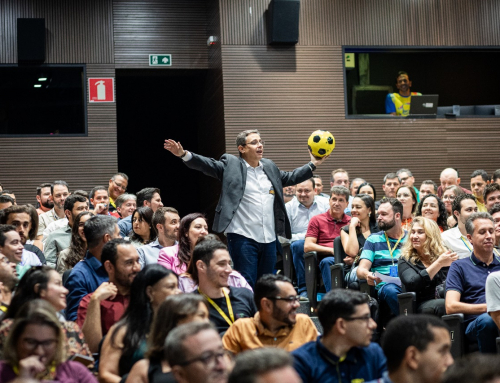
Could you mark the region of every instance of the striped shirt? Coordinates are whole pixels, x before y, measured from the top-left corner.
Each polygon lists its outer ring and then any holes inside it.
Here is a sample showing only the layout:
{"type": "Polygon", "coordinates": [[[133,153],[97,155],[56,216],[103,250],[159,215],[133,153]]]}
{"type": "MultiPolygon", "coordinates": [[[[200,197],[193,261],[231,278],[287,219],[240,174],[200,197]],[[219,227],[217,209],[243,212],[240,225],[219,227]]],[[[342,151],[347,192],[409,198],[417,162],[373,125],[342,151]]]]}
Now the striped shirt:
{"type": "MultiPolygon", "coordinates": [[[[371,234],[366,240],[360,259],[366,259],[372,262],[371,271],[373,272],[377,271],[382,274],[389,275],[390,273],[390,266],[394,264],[397,266],[399,258],[401,254],[401,248],[405,242],[408,236],[406,231],[404,231],[404,236],[396,247],[391,256],[386,240],[385,231],[381,231],[376,233],[371,234]]],[[[400,238],[395,239],[388,236],[391,248],[395,248],[394,247],[400,238]]],[[[381,281],[376,287],[377,291],[385,283],[381,281]]]]}

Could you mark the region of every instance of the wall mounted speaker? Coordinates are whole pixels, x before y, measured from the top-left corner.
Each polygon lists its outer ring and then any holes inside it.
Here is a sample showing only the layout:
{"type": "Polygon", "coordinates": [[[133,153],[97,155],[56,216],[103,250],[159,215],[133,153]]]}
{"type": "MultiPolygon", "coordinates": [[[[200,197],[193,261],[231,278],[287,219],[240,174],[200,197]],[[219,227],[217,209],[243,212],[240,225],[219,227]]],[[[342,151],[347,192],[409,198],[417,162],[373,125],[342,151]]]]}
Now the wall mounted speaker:
{"type": "Polygon", "coordinates": [[[18,63],[43,63],[45,60],[45,49],[46,45],[45,32],[45,18],[17,18],[17,36],[18,58],[18,63]]]}
{"type": "Polygon", "coordinates": [[[267,13],[268,44],[295,44],[298,42],[299,34],[299,24],[300,0],[271,0],[267,13]]]}

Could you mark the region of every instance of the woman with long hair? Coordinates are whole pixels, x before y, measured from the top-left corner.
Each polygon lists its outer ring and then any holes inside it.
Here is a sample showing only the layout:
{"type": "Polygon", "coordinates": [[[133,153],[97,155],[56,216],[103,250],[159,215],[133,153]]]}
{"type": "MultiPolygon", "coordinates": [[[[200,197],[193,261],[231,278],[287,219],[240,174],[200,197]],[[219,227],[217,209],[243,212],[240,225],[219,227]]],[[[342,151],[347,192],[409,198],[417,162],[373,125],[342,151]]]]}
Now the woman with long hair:
{"type": "Polygon", "coordinates": [[[418,202],[417,201],[417,196],[415,190],[411,187],[402,185],[397,189],[396,198],[402,203],[403,207],[402,226],[404,230],[409,230],[411,225],[418,202]]]}
{"type": "Polygon", "coordinates": [[[5,343],[6,338],[11,329],[13,321],[24,304],[36,299],[41,299],[49,302],[56,311],[62,328],[67,338],[66,346],[68,355],[79,354],[91,357],[92,355],[85,340],[82,332],[78,325],[74,322],[68,321],[59,312],[66,308],[66,296],[69,292],[62,284],[62,280],[60,274],[48,266],[36,266],[28,270],[21,279],[16,289],[13,297],[4,318],[1,323],[0,328],[0,359],[1,357],[2,347],[5,343]]]}
{"type": "Polygon", "coordinates": [[[132,215],[132,235],[130,235],[130,240],[133,245],[138,248],[155,240],[156,238],[156,232],[153,226],[152,221],[153,215],[153,211],[150,207],[146,206],[141,206],[134,211],[132,215]]]}
{"type": "Polygon", "coordinates": [[[205,216],[200,213],[191,213],[182,218],[179,225],[178,238],[178,243],[172,246],[163,248],[159,254],[158,263],[167,268],[170,269],[179,275],[186,272],[194,248],[197,243],[199,238],[206,236],[208,233],[208,227],[205,216]]]}
{"type": "Polygon", "coordinates": [[[428,194],[422,198],[417,208],[416,216],[420,216],[431,219],[437,223],[440,231],[442,232],[448,229],[447,221],[448,215],[444,204],[439,197],[433,194],[428,194]]]}
{"type": "Polygon", "coordinates": [[[92,212],[87,211],[83,211],[76,216],[73,223],[70,247],[61,251],[58,256],[56,264],[56,270],[62,275],[65,271],[73,268],[76,264],[84,259],[87,249],[87,243],[83,231],[85,222],[94,215],[92,212]]]}
{"type": "Polygon", "coordinates": [[[456,185],[450,185],[444,189],[443,194],[441,198],[445,206],[448,215],[447,222],[449,228],[452,228],[456,226],[458,222],[454,216],[452,207],[454,202],[455,198],[464,193],[462,189],[456,185]]]}
{"type": "Polygon", "coordinates": [[[16,317],[6,341],[3,360],[0,364],[0,382],[8,382],[18,377],[36,379],[42,381],[55,381],[63,383],[97,383],[96,379],[83,364],[67,360],[65,335],[61,327],[54,308],[49,302],[41,300],[34,300],[25,304],[16,317]]]}
{"type": "Polygon", "coordinates": [[[170,367],[164,356],[165,340],[170,331],[179,325],[196,321],[209,321],[209,311],[207,303],[201,295],[195,294],[170,295],[159,307],[155,315],[148,340],[148,351],[145,358],[135,363],[126,381],[128,383],[166,383],[175,381],[171,372],[170,367]]]}
{"type": "Polygon", "coordinates": [[[417,298],[417,311],[420,313],[435,314],[433,315],[441,316],[445,314],[445,303],[443,298],[436,299],[437,291],[438,287],[444,283],[451,263],[459,258],[456,253],[446,249],[442,240],[440,231],[436,222],[430,219],[422,217],[417,217],[413,220],[410,230],[409,237],[402,249],[401,257],[399,258],[398,265],[399,276],[406,289],[407,292],[416,292],[417,298]]]}
{"type": "Polygon", "coordinates": [[[112,326],[102,345],[99,369],[99,379],[101,383],[121,382],[121,377],[129,372],[134,363],[143,358],[147,347],[146,338],[149,332],[154,315],[160,305],[168,296],[180,293],[176,275],[170,270],[160,265],[146,265],[137,275],[131,285],[130,303],[120,321],[112,326]]]}

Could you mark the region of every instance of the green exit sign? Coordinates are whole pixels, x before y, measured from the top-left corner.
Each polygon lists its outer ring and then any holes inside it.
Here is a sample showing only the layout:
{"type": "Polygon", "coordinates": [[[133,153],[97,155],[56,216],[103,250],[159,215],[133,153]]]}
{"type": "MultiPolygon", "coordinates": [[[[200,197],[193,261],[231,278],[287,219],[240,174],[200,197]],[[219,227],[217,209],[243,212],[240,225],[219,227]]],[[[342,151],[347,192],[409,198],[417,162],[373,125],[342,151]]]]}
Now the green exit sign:
{"type": "Polygon", "coordinates": [[[149,57],[149,66],[171,66],[172,64],[171,54],[150,54],[149,57]]]}

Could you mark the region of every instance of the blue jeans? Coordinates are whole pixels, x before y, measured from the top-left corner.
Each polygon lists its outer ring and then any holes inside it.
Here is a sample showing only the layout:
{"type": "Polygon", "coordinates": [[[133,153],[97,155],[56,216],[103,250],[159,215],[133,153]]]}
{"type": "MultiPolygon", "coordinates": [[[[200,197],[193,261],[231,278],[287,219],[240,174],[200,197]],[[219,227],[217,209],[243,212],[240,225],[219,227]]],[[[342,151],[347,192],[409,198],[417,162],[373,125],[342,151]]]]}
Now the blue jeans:
{"type": "Polygon", "coordinates": [[[293,263],[295,269],[295,273],[297,278],[298,289],[298,293],[306,292],[305,271],[304,246],[304,240],[299,240],[291,243],[290,247],[292,255],[293,263]]]}
{"type": "Polygon", "coordinates": [[[329,292],[331,289],[331,273],[330,266],[334,265],[335,264],[334,257],[325,257],[320,261],[319,266],[324,284],[326,292],[329,292]]]}
{"type": "Polygon", "coordinates": [[[227,233],[228,249],[234,265],[234,269],[242,274],[247,281],[253,288],[257,280],[263,275],[273,273],[277,257],[277,249],[276,240],[270,243],[259,243],[254,240],[238,234],[227,233]]]}
{"type": "Polygon", "coordinates": [[[466,329],[466,334],[467,338],[471,341],[477,342],[479,346],[479,351],[482,353],[496,353],[496,337],[498,337],[498,329],[495,323],[488,313],[480,314],[476,319],[469,323],[466,329]]]}
{"type": "Polygon", "coordinates": [[[402,293],[401,287],[395,284],[391,283],[385,283],[378,291],[378,297],[380,302],[386,302],[390,309],[393,315],[399,315],[399,305],[397,295],[402,293]]]}

